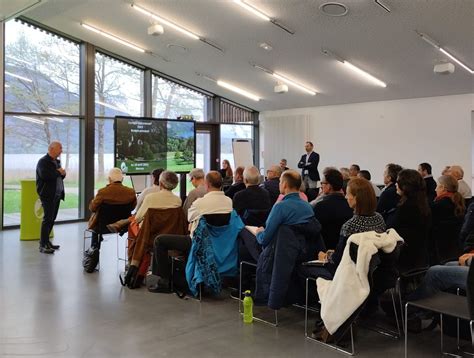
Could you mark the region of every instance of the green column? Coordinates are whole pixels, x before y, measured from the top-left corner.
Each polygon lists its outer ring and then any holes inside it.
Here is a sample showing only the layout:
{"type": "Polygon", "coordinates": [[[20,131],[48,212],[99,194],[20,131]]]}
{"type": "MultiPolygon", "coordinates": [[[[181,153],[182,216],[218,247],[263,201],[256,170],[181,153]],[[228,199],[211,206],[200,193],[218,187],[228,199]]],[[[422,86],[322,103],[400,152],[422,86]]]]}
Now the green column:
{"type": "MultiPolygon", "coordinates": [[[[39,240],[40,238],[41,224],[43,216],[43,210],[40,199],[36,191],[36,187],[35,180],[31,179],[27,180],[21,180],[21,211],[20,234],[20,240],[39,240]]],[[[53,235],[53,231],[50,236],[51,238],[53,235]]]]}

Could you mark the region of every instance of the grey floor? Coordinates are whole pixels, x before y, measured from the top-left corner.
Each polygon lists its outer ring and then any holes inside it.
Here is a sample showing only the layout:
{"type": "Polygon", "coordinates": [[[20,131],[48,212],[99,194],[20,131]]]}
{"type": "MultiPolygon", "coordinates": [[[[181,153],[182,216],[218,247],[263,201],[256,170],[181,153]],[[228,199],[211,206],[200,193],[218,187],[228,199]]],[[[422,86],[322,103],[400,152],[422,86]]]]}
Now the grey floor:
{"type": "MultiPolygon", "coordinates": [[[[101,271],[93,274],[84,273],[81,266],[82,235],[85,224],[56,225],[56,242],[61,245],[61,250],[52,256],[38,253],[38,242],[19,242],[19,230],[0,232],[0,356],[83,357],[143,357],[147,356],[200,357],[343,357],[340,353],[330,350],[304,338],[304,312],[297,309],[282,309],[280,327],[275,328],[259,323],[246,325],[241,322],[236,301],[229,298],[221,299],[206,299],[201,303],[195,300],[180,300],[175,295],[153,294],[144,289],[132,290],[122,288],[118,281],[119,266],[116,259],[116,247],[112,236],[105,242],[101,251],[101,271]]],[[[403,341],[389,338],[361,328],[357,333],[356,349],[359,357],[403,357],[403,341]]],[[[431,357],[440,356],[438,331],[410,336],[409,349],[411,357],[431,357]]],[[[453,346],[453,340],[448,340],[447,344],[453,346]]]]}

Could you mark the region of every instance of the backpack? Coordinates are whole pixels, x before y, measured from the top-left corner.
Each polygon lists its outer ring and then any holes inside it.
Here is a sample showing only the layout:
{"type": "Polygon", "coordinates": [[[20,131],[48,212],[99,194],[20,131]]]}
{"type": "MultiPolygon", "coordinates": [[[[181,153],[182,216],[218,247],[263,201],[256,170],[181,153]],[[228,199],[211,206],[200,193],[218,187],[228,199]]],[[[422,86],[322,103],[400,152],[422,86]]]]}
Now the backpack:
{"type": "Polygon", "coordinates": [[[96,270],[95,269],[99,262],[100,250],[97,248],[90,247],[92,248],[90,248],[84,252],[82,264],[84,269],[87,273],[92,273],[96,270]]]}

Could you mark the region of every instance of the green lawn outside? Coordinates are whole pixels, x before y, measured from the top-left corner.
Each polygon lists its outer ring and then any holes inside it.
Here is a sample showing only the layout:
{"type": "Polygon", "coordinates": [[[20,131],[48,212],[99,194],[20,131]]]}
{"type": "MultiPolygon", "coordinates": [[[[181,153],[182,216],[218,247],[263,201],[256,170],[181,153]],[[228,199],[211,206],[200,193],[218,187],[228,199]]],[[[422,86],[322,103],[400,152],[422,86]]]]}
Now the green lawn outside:
{"type": "MultiPolygon", "coordinates": [[[[21,210],[21,190],[4,190],[4,214],[19,213],[21,210]]],[[[67,194],[64,202],[61,202],[60,208],[65,209],[74,208],[78,208],[78,199],[79,199],[77,194],[67,194]]]]}

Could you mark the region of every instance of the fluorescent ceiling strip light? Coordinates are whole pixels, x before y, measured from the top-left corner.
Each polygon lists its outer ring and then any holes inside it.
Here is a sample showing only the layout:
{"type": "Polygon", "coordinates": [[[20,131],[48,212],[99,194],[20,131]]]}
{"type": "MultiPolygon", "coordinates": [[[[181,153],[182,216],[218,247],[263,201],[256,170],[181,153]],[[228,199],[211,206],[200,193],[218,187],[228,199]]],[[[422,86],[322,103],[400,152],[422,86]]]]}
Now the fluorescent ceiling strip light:
{"type": "Polygon", "coordinates": [[[241,0],[234,0],[234,2],[251,13],[260,18],[266,21],[271,21],[271,18],[256,8],[241,0]]]}
{"type": "Polygon", "coordinates": [[[87,29],[103,36],[121,44],[131,48],[137,51],[144,53],[146,52],[146,50],[132,43],[122,39],[114,35],[99,29],[87,24],[83,23],[80,25],[87,29]]]}
{"type": "Polygon", "coordinates": [[[15,118],[19,119],[32,123],[37,124],[44,125],[44,121],[39,120],[37,119],[31,118],[24,116],[12,116],[15,118]]]}
{"type": "Polygon", "coordinates": [[[278,79],[301,90],[313,96],[317,94],[317,92],[293,81],[282,75],[275,72],[273,72],[272,75],[273,76],[278,79]]]}
{"type": "Polygon", "coordinates": [[[5,71],[5,74],[27,82],[33,82],[32,80],[22,76],[11,73],[7,71],[5,71]]]}
{"type": "Polygon", "coordinates": [[[227,82],[218,80],[217,83],[218,85],[227,89],[234,92],[246,97],[255,101],[259,101],[260,99],[258,96],[252,93],[240,88],[228,83],[227,82]]]}
{"type": "Polygon", "coordinates": [[[457,63],[467,71],[472,74],[474,74],[474,69],[471,68],[465,64],[449,52],[443,48],[441,46],[439,43],[427,35],[416,30],[414,31],[426,42],[437,49],[445,55],[450,58],[457,63]]]}
{"type": "Polygon", "coordinates": [[[199,36],[184,28],[174,23],[155,14],[135,4],[131,4],[131,7],[136,10],[146,15],[151,17],[156,20],[188,36],[193,39],[197,40],[201,40],[200,36],[199,36]]]}
{"type": "Polygon", "coordinates": [[[376,85],[377,85],[384,88],[388,86],[387,85],[386,83],[380,80],[363,70],[345,60],[342,63],[354,72],[358,74],[362,77],[376,85]]]}

